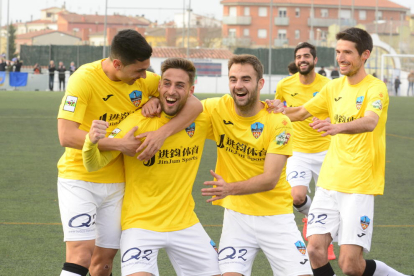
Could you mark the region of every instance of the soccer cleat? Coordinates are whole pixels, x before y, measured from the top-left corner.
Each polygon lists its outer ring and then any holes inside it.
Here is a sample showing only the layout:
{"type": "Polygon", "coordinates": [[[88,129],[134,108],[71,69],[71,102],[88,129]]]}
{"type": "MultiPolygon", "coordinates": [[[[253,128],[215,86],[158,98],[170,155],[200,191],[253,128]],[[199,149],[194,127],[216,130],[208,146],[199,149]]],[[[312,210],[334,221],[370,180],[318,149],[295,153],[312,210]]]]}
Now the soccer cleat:
{"type": "Polygon", "coordinates": [[[328,260],[335,260],[336,258],[334,251],[333,244],[331,243],[328,247],[328,260]]]}
{"type": "Polygon", "coordinates": [[[302,234],[303,232],[303,237],[305,241],[309,241],[308,240],[306,236],[307,232],[307,224],[308,220],[306,217],[302,219],[302,221],[304,224],[302,234]]]}

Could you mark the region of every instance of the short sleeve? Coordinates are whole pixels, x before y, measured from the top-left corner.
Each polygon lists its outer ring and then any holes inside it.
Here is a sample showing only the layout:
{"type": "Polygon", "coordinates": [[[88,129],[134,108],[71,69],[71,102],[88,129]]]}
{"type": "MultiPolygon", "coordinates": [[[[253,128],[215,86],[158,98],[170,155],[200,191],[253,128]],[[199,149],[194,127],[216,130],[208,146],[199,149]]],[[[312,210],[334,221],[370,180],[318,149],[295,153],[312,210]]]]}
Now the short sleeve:
{"type": "Polygon", "coordinates": [[[370,88],[367,94],[368,100],[366,111],[371,111],[375,112],[378,116],[381,116],[382,111],[386,105],[387,107],[389,103],[389,98],[387,89],[385,85],[381,83],[374,86],[370,88]]]}
{"type": "Polygon", "coordinates": [[[329,88],[328,90],[327,85],[325,85],[321,90],[320,92],[316,94],[313,98],[304,104],[304,108],[313,116],[323,120],[329,117],[328,94],[329,88]]]}
{"type": "Polygon", "coordinates": [[[267,150],[267,153],[271,153],[283,155],[291,156],[293,152],[293,138],[292,140],[293,131],[292,124],[290,120],[287,116],[279,114],[273,114],[276,118],[277,122],[274,126],[271,132],[271,141],[267,150]]]}

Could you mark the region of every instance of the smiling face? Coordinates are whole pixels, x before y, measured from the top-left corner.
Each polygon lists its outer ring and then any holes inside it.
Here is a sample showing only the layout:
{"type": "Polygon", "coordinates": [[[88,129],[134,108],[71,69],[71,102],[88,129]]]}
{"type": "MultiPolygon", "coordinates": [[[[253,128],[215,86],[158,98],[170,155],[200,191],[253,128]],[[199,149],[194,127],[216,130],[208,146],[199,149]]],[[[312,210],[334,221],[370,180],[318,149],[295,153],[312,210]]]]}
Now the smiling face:
{"type": "Polygon", "coordinates": [[[297,50],[295,57],[295,63],[298,69],[300,74],[305,75],[309,74],[314,68],[316,63],[317,63],[317,58],[314,58],[311,53],[309,48],[302,48],[297,50]]]}
{"type": "Polygon", "coordinates": [[[259,92],[262,88],[264,83],[264,79],[257,80],[257,74],[251,64],[240,64],[235,63],[231,67],[229,71],[229,85],[230,91],[235,103],[236,107],[237,108],[244,113],[245,113],[252,109],[256,105],[259,100],[259,92]]]}
{"type": "Polygon", "coordinates": [[[121,81],[128,84],[128,85],[132,85],[140,78],[146,78],[146,71],[147,69],[150,65],[150,60],[148,59],[141,62],[139,61],[135,61],[137,62],[124,66],[121,61],[117,59],[113,59],[113,63],[116,70],[116,74],[115,75],[117,80],[121,81]]]}
{"type": "Polygon", "coordinates": [[[360,57],[358,51],[355,46],[355,43],[347,40],[338,40],[336,48],[336,58],[338,63],[340,67],[340,73],[349,77],[357,75],[364,66],[366,60],[369,58],[370,52],[369,50],[364,51],[360,57]]]}
{"type": "Polygon", "coordinates": [[[171,68],[166,70],[163,74],[160,82],[158,88],[161,97],[159,97],[162,109],[167,115],[172,116],[176,115],[184,106],[189,96],[194,93],[194,86],[190,85],[189,76],[184,70],[175,68],[171,68]]]}

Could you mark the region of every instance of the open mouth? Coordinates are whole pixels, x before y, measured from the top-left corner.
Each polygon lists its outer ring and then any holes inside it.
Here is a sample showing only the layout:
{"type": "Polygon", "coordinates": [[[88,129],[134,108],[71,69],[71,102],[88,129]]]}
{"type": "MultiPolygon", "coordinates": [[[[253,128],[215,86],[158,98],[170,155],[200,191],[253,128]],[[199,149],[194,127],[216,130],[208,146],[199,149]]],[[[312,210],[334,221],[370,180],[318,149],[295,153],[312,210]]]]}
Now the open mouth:
{"type": "Polygon", "coordinates": [[[167,104],[173,105],[172,104],[176,103],[177,99],[169,97],[167,97],[166,100],[167,104]]]}

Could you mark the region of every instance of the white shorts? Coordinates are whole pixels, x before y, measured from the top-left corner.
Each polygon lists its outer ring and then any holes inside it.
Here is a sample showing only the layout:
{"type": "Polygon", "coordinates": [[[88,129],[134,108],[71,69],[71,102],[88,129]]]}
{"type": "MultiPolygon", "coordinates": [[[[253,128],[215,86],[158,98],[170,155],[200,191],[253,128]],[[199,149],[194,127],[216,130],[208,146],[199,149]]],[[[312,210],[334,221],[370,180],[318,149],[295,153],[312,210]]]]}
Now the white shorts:
{"type": "Polygon", "coordinates": [[[374,200],[374,195],[356,194],[351,194],[328,190],[318,187],[311,206],[308,217],[307,237],[316,234],[323,234],[330,233],[333,239],[338,241],[338,245],[349,244],[361,246],[365,252],[369,252],[370,248],[373,230],[374,200]]]}
{"type": "Polygon", "coordinates": [[[122,231],[121,242],[121,265],[122,275],[124,276],[139,272],[146,272],[158,276],[159,274],[157,263],[158,250],[164,247],[175,270],[177,275],[184,276],[208,276],[220,274],[218,263],[218,255],[216,250],[213,246],[214,244],[199,222],[191,227],[182,230],[169,232],[157,232],[143,229],[133,228],[122,231]]]}
{"type": "Polygon", "coordinates": [[[96,245],[104,248],[119,249],[120,245],[121,227],[121,211],[125,185],[121,183],[105,184],[58,178],[58,191],[59,205],[64,234],[64,241],[72,241],[95,240],[96,245]]]}
{"type": "Polygon", "coordinates": [[[253,216],[242,214],[225,208],[223,227],[220,243],[219,254],[219,263],[222,274],[230,272],[236,272],[246,276],[251,275],[252,265],[255,258],[260,248],[264,252],[272,268],[273,275],[294,276],[301,275],[312,274],[306,247],[292,214],[269,216],[253,216]]]}
{"type": "Polygon", "coordinates": [[[307,186],[310,193],[309,185],[313,177],[316,186],[321,167],[325,157],[327,153],[327,151],[317,153],[311,153],[293,152],[293,155],[288,159],[286,169],[286,179],[292,187],[299,186],[307,186]]]}

